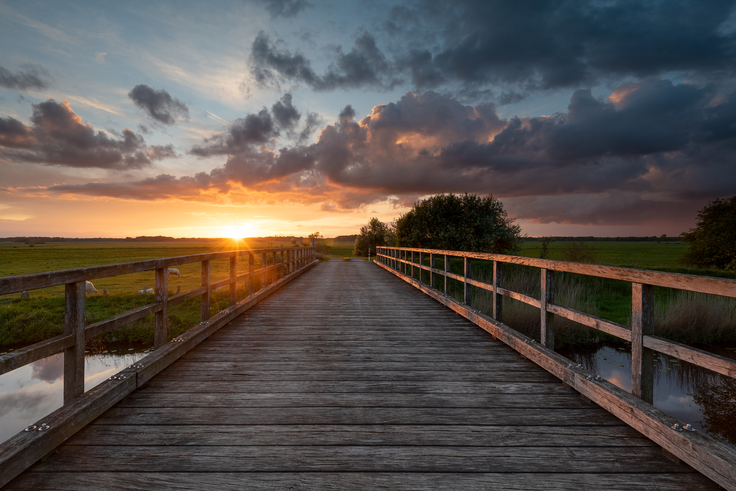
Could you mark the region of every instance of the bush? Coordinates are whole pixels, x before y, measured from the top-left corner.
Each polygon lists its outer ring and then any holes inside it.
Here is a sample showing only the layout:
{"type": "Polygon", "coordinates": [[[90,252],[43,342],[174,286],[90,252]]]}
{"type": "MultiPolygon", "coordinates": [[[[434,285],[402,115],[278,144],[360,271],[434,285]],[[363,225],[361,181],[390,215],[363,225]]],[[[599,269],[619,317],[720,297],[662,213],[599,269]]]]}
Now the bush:
{"type": "Polygon", "coordinates": [[[395,232],[391,226],[380,221],[376,218],[371,218],[368,225],[361,227],[360,233],[355,241],[353,255],[362,257],[367,256],[370,247],[371,255],[375,256],[376,246],[392,246],[395,242],[395,232]]]}
{"type": "Polygon", "coordinates": [[[400,217],[396,225],[397,244],[402,247],[409,247],[508,254],[518,252],[523,238],[520,234],[520,229],[507,214],[503,208],[502,203],[491,195],[483,197],[467,194],[462,195],[446,194],[437,195],[416,203],[413,209],[400,217]]]}
{"type": "Polygon", "coordinates": [[[696,228],[687,233],[682,234],[682,241],[689,243],[689,250],[683,259],[684,263],[701,267],[721,269],[736,271],[736,195],[727,200],[717,199],[706,206],[698,213],[698,220],[696,228]]]}

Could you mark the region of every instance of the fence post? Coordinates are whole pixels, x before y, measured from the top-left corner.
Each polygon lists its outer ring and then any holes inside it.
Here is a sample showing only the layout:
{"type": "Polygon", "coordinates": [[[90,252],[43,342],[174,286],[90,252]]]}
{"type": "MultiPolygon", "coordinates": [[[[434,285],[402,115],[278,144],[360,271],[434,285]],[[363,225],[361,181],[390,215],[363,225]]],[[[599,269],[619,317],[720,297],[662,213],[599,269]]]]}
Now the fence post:
{"type": "Polygon", "coordinates": [[[502,296],[497,289],[502,288],[502,281],[501,277],[502,269],[502,263],[494,260],[493,273],[493,318],[502,323],[502,296]]]}
{"type": "Polygon", "coordinates": [[[254,264],[254,255],[251,251],[248,254],[248,269],[249,273],[248,280],[248,293],[250,297],[254,292],[254,273],[255,269],[254,264]]]}
{"type": "Polygon", "coordinates": [[[540,322],[541,322],[540,339],[541,344],[552,350],[554,349],[554,328],[553,324],[554,318],[553,314],[547,311],[547,304],[554,302],[554,272],[541,267],[541,276],[540,283],[541,293],[540,298],[541,302],[540,315],[541,315],[540,322]]]}
{"type": "Polygon", "coordinates": [[[430,277],[430,288],[434,288],[435,284],[434,279],[434,275],[433,271],[434,267],[434,254],[430,252],[429,257],[430,269],[429,273],[430,277]]]}
{"type": "Polygon", "coordinates": [[[201,322],[207,321],[210,317],[210,302],[211,286],[210,261],[207,260],[202,261],[201,274],[201,279],[202,287],[205,287],[205,291],[201,297],[201,322]]]}
{"type": "Polygon", "coordinates": [[[654,304],[653,286],[636,283],[632,283],[632,356],[631,360],[632,394],[651,404],[653,403],[653,351],[643,347],[643,336],[653,334],[654,304]]]}
{"type": "Polygon", "coordinates": [[[471,294],[470,286],[467,281],[468,279],[472,277],[471,266],[471,258],[464,257],[464,303],[470,307],[472,301],[471,294]]]}
{"type": "Polygon", "coordinates": [[[65,313],[64,334],[74,334],[74,346],[64,349],[64,405],[84,393],[84,381],[85,361],[84,357],[85,339],[85,323],[86,281],[65,284],[65,313]]]}
{"type": "Polygon", "coordinates": [[[414,279],[415,279],[415,251],[411,251],[411,278],[414,279]]]}
{"type": "Polygon", "coordinates": [[[424,263],[425,253],[423,252],[419,252],[419,282],[423,284],[423,279],[424,273],[423,275],[424,269],[423,270],[424,263]]]}
{"type": "Polygon", "coordinates": [[[447,274],[449,270],[448,257],[447,253],[444,256],[444,293],[447,294],[447,290],[448,278],[447,274]]]}
{"type": "Polygon", "coordinates": [[[167,323],[168,315],[168,268],[157,268],[155,271],[155,302],[162,304],[162,310],[155,313],[154,340],[154,348],[156,349],[165,345],[168,341],[167,323]]]}
{"type": "Polygon", "coordinates": [[[237,253],[232,253],[232,256],[228,259],[230,259],[230,280],[233,282],[230,284],[229,299],[229,305],[232,306],[237,303],[237,285],[236,281],[237,273],[237,253]]]}
{"type": "Polygon", "coordinates": [[[261,289],[265,288],[267,280],[267,275],[266,271],[267,263],[267,253],[262,253],[261,270],[260,279],[261,277],[261,289]]]}

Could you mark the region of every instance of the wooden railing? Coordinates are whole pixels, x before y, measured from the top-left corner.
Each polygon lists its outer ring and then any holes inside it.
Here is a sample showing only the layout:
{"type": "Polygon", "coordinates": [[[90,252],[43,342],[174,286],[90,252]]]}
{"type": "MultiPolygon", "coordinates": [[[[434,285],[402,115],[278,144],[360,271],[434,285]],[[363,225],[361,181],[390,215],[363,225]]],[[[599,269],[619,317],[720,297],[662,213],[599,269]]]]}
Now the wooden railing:
{"type": "Polygon", "coordinates": [[[0,278],[0,296],[15,293],[64,285],[65,294],[64,333],[48,339],[0,356],[0,375],[57,353],[64,352],[64,406],[0,445],[0,487],[50,451],[98,415],[141,385],[222,326],[316,263],[315,247],[297,248],[290,247],[200,254],[0,278]],[[89,391],[84,392],[85,343],[90,339],[139,320],[151,314],[155,315],[154,328],[154,351],[143,359],[89,391]],[[145,271],[155,271],[155,302],[89,325],[85,325],[86,281],[145,271]],[[169,342],[167,323],[169,308],[200,296],[201,310],[201,323],[169,342]],[[169,296],[168,289],[168,268],[201,262],[201,287],[169,296]],[[214,315],[210,316],[210,299],[213,292],[221,287],[229,287],[229,307],[214,315]],[[211,282],[211,261],[229,259],[229,278],[211,282]],[[247,282],[247,296],[238,302],[236,293],[238,282],[247,282]],[[237,263],[239,257],[247,257],[248,273],[238,274],[237,263]],[[255,258],[261,256],[260,268],[255,269],[255,258]],[[261,288],[255,290],[257,277],[261,288]]]}
{"type": "Polygon", "coordinates": [[[494,254],[413,248],[377,247],[377,263],[472,321],[525,356],[552,373],[587,398],[599,404],[660,445],[666,453],[684,461],[728,489],[736,489],[736,452],[700,432],[683,431],[682,423],[653,407],[654,350],[732,378],[736,378],[736,361],[654,335],[654,286],[736,298],[736,281],[716,278],[494,254]],[[631,395],[554,352],[554,319],[556,315],[611,335],[631,343],[631,395]],[[555,274],[561,272],[625,281],[632,284],[631,327],[626,326],[554,303],[555,274]],[[504,296],[540,309],[540,343],[503,324],[502,300],[504,296]],[[540,299],[504,288],[501,273],[504,264],[515,264],[539,268],[540,299]],[[492,312],[486,315],[471,308],[471,286],[492,292],[492,312]],[[492,283],[487,283],[473,278],[473,260],[492,261],[492,283]],[[448,278],[462,283],[462,303],[448,296],[448,278]],[[452,257],[463,261],[463,274],[452,274],[449,267],[452,257]],[[422,281],[422,271],[430,271],[428,284],[422,281]],[[434,278],[441,274],[443,284],[437,286],[434,278]],[[414,271],[420,271],[418,280],[414,271]],[[442,269],[436,267],[439,261],[442,269]]]}

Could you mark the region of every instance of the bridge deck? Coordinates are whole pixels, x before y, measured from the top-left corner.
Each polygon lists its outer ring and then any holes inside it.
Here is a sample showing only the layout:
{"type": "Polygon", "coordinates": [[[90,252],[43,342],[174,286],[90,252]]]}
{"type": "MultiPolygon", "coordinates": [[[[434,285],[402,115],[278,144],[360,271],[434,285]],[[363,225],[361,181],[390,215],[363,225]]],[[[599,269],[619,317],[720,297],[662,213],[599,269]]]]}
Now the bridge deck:
{"type": "Polygon", "coordinates": [[[712,482],[685,465],[678,465],[663,456],[660,448],[597,406],[589,405],[560,382],[478,328],[381,269],[363,261],[334,261],[323,263],[230,324],[74,436],[55,453],[8,484],[8,489],[156,489],[160,488],[223,489],[227,488],[350,489],[384,487],[390,489],[718,489],[712,482]]]}

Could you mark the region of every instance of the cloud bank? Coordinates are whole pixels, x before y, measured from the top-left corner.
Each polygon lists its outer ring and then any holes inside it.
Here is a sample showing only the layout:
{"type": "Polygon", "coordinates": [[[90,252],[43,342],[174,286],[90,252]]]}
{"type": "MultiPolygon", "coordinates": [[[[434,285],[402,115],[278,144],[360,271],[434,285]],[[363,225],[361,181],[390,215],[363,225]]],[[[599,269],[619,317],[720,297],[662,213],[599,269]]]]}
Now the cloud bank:
{"type": "Polygon", "coordinates": [[[41,67],[32,65],[24,65],[25,72],[22,70],[14,73],[5,68],[0,65],[0,87],[12,90],[26,91],[31,90],[38,90],[48,88],[50,84],[49,82],[50,76],[46,70],[41,67]]]}
{"type": "Polygon", "coordinates": [[[348,210],[385,200],[405,205],[424,195],[445,192],[491,193],[508,201],[515,216],[543,223],[609,224],[650,222],[660,220],[691,221],[696,208],[716,196],[731,195],[736,187],[736,167],[732,166],[736,143],[736,96],[720,97],[714,88],[652,78],[620,85],[604,100],[594,98],[587,88],[573,91],[567,112],[551,116],[500,119],[493,104],[464,105],[455,99],[434,92],[408,93],[396,102],[375,106],[370,115],[356,121],[354,109],[347,105],[335,123],[322,128],[317,144],[277,147],[280,130],[299,120],[288,96],[271,107],[237,120],[228,130],[190,149],[192,155],[227,158],[222,166],[192,177],[165,176],[126,184],[114,183],[56,187],[59,192],[147,199],[169,199],[181,194],[189,199],[215,200],[238,195],[236,190],[269,193],[277,199],[306,203],[323,202],[323,209],[348,210]]]}
{"type": "Polygon", "coordinates": [[[498,103],[512,102],[533,91],[586,87],[602,82],[632,77],[639,78],[664,75],[669,72],[687,72],[714,79],[731,78],[736,66],[736,31],[728,21],[733,10],[733,2],[717,2],[704,8],[701,1],[658,2],[609,1],[543,2],[528,0],[510,3],[481,0],[461,0],[454,2],[432,0],[411,2],[395,6],[387,11],[379,28],[371,27],[371,33],[358,32],[353,46],[345,53],[341,46],[333,50],[332,62],[325,72],[317,73],[306,55],[293,48],[278,48],[264,32],[259,33],[251,46],[250,58],[252,79],[262,87],[286,82],[304,84],[317,91],[365,87],[384,89],[403,81],[410,82],[416,91],[441,88],[463,94],[494,94],[498,103]]]}
{"type": "Polygon", "coordinates": [[[140,169],[149,166],[155,161],[176,156],[173,146],[146,145],[143,138],[126,127],[117,138],[111,138],[104,132],[96,131],[89,125],[83,123],[80,117],[76,115],[65,99],[62,104],[50,99],[44,102],[32,105],[31,126],[27,126],[23,123],[11,117],[0,117],[0,158],[16,162],[63,166],[75,168],[98,168],[120,170],[140,169]]]}

